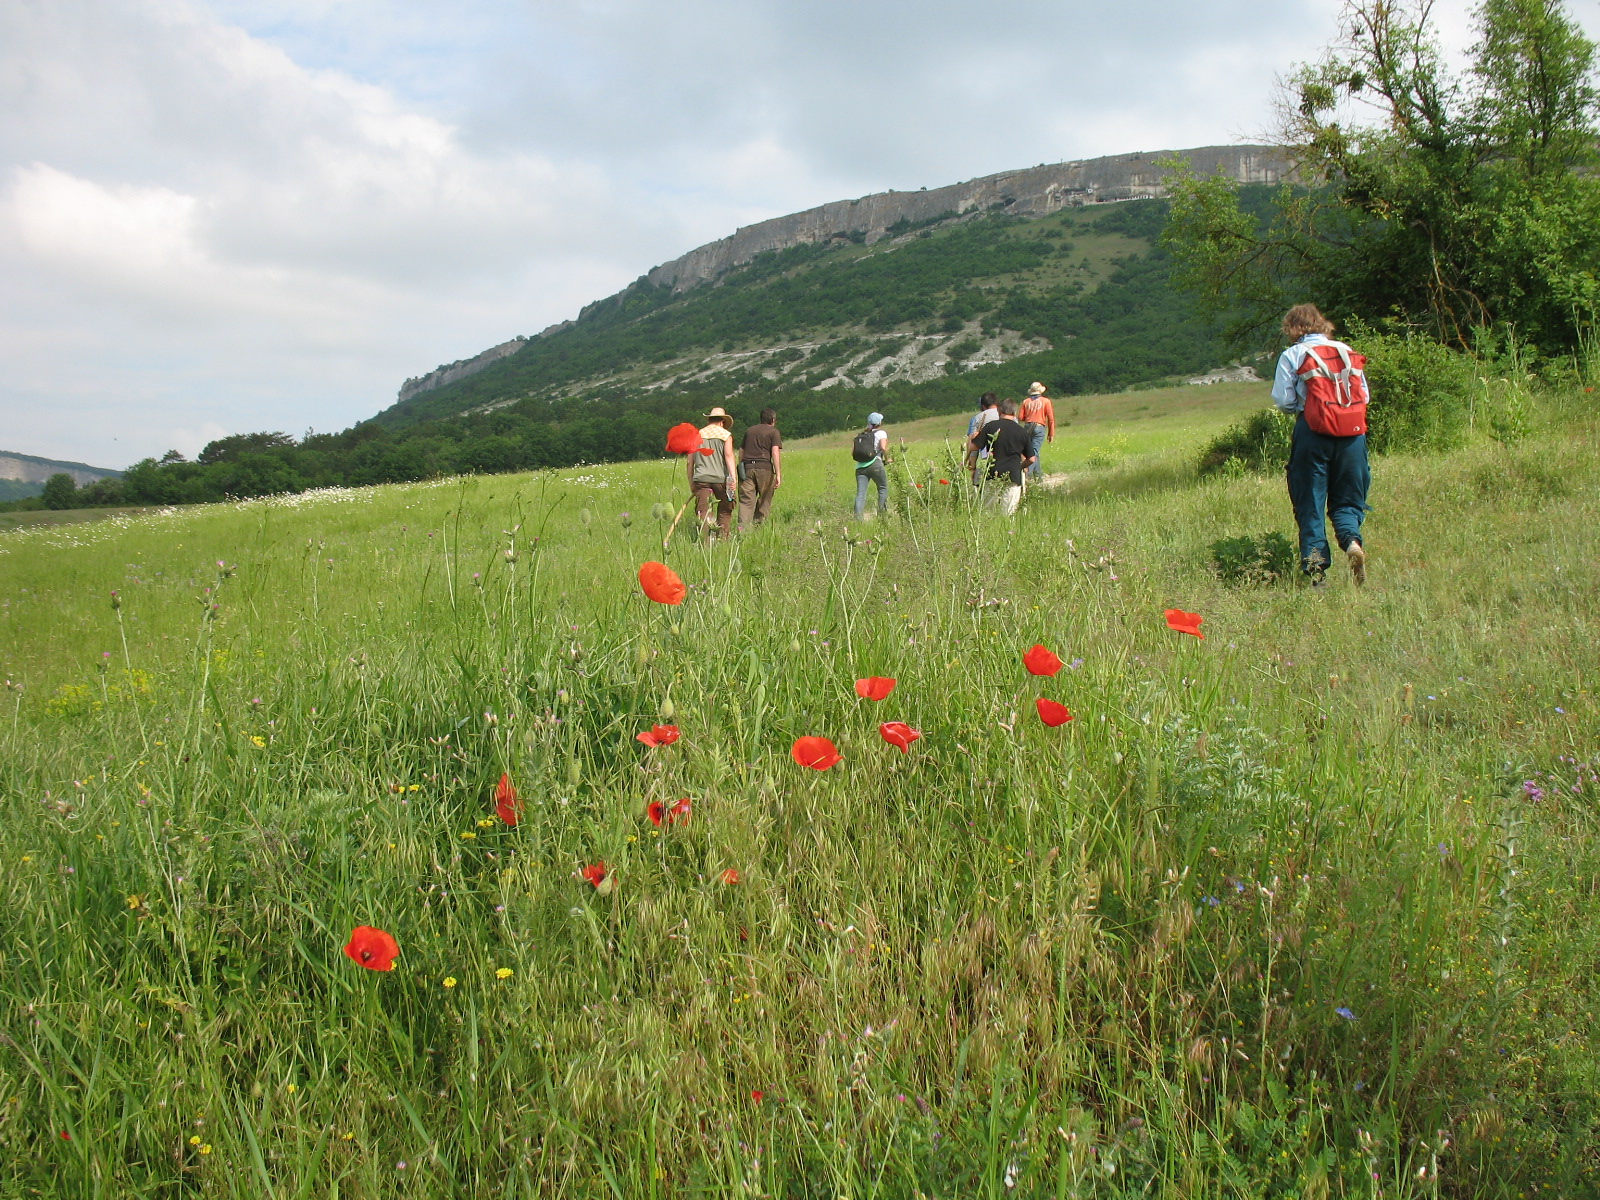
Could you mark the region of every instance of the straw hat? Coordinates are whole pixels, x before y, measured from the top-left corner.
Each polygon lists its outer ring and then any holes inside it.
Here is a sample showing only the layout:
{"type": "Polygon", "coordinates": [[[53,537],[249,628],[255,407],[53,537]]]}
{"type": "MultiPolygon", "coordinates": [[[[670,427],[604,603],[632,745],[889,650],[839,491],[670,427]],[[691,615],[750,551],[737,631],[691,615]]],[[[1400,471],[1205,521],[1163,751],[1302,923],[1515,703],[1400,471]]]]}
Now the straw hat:
{"type": "Polygon", "coordinates": [[[725,411],[721,406],[714,407],[706,414],[708,421],[720,421],[726,427],[731,428],[733,421],[732,416],[725,411]]]}
{"type": "Polygon", "coordinates": [[[1029,386],[1027,393],[1030,396],[1034,396],[1043,395],[1046,390],[1045,385],[1036,381],[1029,386]]]}

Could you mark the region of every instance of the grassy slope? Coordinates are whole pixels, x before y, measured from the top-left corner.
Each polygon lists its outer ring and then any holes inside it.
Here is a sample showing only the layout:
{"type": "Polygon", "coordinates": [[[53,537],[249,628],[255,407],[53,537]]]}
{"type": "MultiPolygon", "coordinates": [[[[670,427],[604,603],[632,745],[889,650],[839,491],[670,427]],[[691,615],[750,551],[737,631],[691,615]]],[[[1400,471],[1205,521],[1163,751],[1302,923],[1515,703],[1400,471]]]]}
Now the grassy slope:
{"type": "MultiPolygon", "coordinates": [[[[677,295],[640,286],[601,303],[577,323],[466,379],[421,395],[380,413],[378,421],[396,426],[529,398],[557,418],[576,415],[585,400],[645,406],[652,389],[725,399],[743,392],[809,388],[843,365],[857,378],[879,355],[871,339],[937,334],[929,350],[1005,328],[1014,358],[1026,337],[1056,344],[1054,352],[1024,354],[1011,374],[1044,371],[1063,392],[1076,372],[1095,379],[1118,370],[1106,354],[1131,357],[1125,338],[1136,327],[1135,345],[1160,351],[1114,384],[1213,366],[1227,355],[1220,343],[1182,309],[1164,303],[1171,291],[1123,270],[1124,263],[1150,254],[1165,208],[1121,205],[1098,209],[1068,210],[1033,222],[985,216],[912,232],[874,245],[799,246],[738,268],[718,283],[677,295]],[[1144,319],[1088,297],[1104,285],[1108,296],[1127,290],[1144,319]],[[835,355],[832,345],[855,347],[835,355]]],[[[980,390],[1010,376],[991,366],[970,375],[980,390]]],[[[940,393],[947,386],[935,380],[915,390],[940,393]]]]}
{"type": "Polygon", "coordinates": [[[955,491],[906,489],[903,518],[841,534],[848,471],[836,451],[795,447],[773,525],[727,549],[676,541],[668,557],[694,589],[681,610],[648,605],[632,574],[661,548],[650,506],[679,503],[681,466],[659,463],[288,498],[1,537],[0,668],[10,681],[0,757],[0,851],[9,902],[0,912],[0,1194],[149,1195],[345,1195],[889,1195],[1585,1195],[1596,1165],[1594,805],[1597,714],[1589,607],[1600,583],[1595,431],[1587,427],[1376,467],[1371,588],[1228,590],[1202,567],[1212,538],[1288,526],[1277,480],[1167,481],[1153,495],[1036,496],[1013,527],[969,508],[955,491]],[[393,975],[362,973],[338,949],[359,921],[395,932],[403,952],[393,975]],[[786,752],[800,733],[836,738],[846,761],[824,775],[801,770],[786,752]],[[489,792],[506,769],[528,799],[517,829],[494,823],[489,792]],[[1018,654],[1037,640],[1080,662],[1045,681],[1023,673],[1018,654]],[[690,796],[693,822],[657,833],[641,816],[647,799],[690,796]],[[875,736],[883,719],[911,721],[925,735],[904,758],[875,736]],[[671,712],[683,741],[646,753],[632,734],[671,712]],[[1160,619],[1170,605],[1205,614],[1204,642],[1171,633],[1160,619]],[[859,702],[849,681],[867,673],[899,678],[888,702],[859,702]],[[1067,702],[1078,720],[1049,731],[1031,713],[1036,694],[1067,702]],[[602,897],[573,873],[603,857],[620,882],[602,897]]]}

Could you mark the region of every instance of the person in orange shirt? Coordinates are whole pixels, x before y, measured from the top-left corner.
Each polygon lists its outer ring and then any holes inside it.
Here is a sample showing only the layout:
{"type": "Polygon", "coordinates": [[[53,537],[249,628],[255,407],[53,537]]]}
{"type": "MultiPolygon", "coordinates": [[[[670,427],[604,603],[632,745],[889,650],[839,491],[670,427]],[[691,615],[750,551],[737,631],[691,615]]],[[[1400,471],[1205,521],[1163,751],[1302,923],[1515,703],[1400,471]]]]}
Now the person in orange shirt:
{"type": "Polygon", "coordinates": [[[1040,477],[1040,450],[1046,440],[1053,442],[1055,429],[1055,420],[1052,401],[1045,393],[1045,384],[1036,381],[1030,385],[1027,395],[1021,406],[1018,419],[1031,435],[1030,451],[1032,462],[1028,469],[1031,476],[1036,479],[1040,477]]]}

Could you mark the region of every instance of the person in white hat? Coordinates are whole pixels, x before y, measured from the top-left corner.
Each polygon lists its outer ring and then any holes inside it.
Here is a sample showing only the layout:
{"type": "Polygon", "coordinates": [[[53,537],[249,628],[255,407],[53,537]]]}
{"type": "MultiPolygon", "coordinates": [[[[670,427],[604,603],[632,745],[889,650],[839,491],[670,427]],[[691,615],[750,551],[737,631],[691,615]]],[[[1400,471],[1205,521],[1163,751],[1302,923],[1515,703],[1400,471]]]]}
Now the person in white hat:
{"type": "Polygon", "coordinates": [[[857,493],[855,503],[855,515],[858,520],[864,519],[869,481],[877,485],[877,508],[880,515],[888,513],[888,480],[886,468],[887,463],[888,437],[882,426],[884,419],[883,414],[874,412],[869,414],[867,428],[856,435],[853,442],[852,453],[856,463],[857,493]]]}
{"type": "Polygon", "coordinates": [[[698,521],[707,537],[712,536],[710,504],[714,498],[717,503],[716,523],[718,535],[725,539],[730,536],[732,518],[737,498],[736,465],[732,434],[733,418],[719,405],[707,413],[707,424],[699,430],[701,442],[696,452],[687,455],[688,480],[698,521]]]}
{"type": "Polygon", "coordinates": [[[1022,403],[1018,419],[1031,436],[1030,453],[1033,462],[1029,468],[1030,477],[1037,479],[1041,475],[1040,452],[1046,440],[1053,442],[1055,427],[1053,404],[1047,395],[1045,384],[1036,381],[1029,386],[1026,399],[1022,403]]]}

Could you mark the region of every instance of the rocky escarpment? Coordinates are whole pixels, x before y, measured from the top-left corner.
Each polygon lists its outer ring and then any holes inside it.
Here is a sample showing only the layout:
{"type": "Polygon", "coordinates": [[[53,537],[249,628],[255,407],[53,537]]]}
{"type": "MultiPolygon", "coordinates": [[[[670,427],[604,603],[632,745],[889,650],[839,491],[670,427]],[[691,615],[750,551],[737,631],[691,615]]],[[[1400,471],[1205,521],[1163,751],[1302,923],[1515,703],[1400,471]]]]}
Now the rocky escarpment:
{"type": "MultiPolygon", "coordinates": [[[[1028,217],[1043,216],[1067,206],[1163,196],[1166,169],[1160,164],[1174,152],[1164,151],[1051,164],[997,174],[930,190],[878,193],[756,223],[655,268],[646,277],[650,283],[683,291],[715,278],[767,251],[861,235],[871,243],[897,223],[929,221],[943,215],[990,209],[1028,217]]],[[[1186,156],[1197,175],[1221,174],[1239,183],[1276,183],[1293,169],[1285,151],[1269,146],[1202,147],[1176,153],[1186,156]]]]}
{"type": "Polygon", "coordinates": [[[398,401],[402,402],[414,396],[443,386],[476,373],[498,360],[516,352],[526,345],[529,339],[522,335],[484,351],[472,358],[441,366],[423,376],[406,380],[399,389],[398,401]]]}
{"type": "Polygon", "coordinates": [[[29,483],[43,483],[56,473],[69,474],[77,485],[83,486],[103,478],[120,476],[122,472],[92,467],[82,463],[53,460],[11,452],[0,452],[0,479],[13,480],[29,483]]]}

